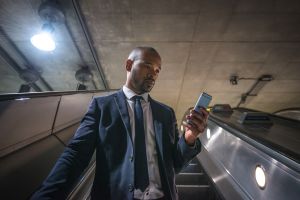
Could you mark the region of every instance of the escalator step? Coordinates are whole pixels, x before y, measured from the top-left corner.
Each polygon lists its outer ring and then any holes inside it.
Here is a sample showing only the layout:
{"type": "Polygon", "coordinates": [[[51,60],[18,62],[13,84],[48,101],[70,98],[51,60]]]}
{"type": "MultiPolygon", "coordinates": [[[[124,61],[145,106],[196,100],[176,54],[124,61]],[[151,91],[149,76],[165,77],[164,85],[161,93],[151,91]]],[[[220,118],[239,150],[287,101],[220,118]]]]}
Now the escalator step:
{"type": "Polygon", "coordinates": [[[195,186],[188,185],[190,186],[182,185],[177,185],[178,192],[179,198],[181,200],[205,200],[209,199],[210,194],[209,193],[209,185],[193,185],[195,186]]]}
{"type": "Polygon", "coordinates": [[[197,157],[193,158],[190,162],[190,164],[195,164],[200,165],[200,163],[197,157]]]}
{"type": "Polygon", "coordinates": [[[181,185],[207,185],[208,183],[208,181],[206,177],[203,173],[178,173],[180,174],[176,175],[175,180],[176,184],[181,185]]]}
{"type": "Polygon", "coordinates": [[[181,172],[182,173],[199,173],[203,172],[200,166],[200,165],[192,163],[189,164],[189,165],[184,168],[181,172]]]}

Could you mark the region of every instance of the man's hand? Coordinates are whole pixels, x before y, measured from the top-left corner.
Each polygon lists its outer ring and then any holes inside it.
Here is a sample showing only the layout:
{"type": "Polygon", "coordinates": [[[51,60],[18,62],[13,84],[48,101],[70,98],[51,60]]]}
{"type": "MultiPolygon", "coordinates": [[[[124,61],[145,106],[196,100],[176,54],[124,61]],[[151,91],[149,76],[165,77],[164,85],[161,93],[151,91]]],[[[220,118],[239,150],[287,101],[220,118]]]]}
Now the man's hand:
{"type": "Polygon", "coordinates": [[[185,139],[188,145],[193,146],[199,134],[203,133],[207,126],[207,119],[209,114],[203,107],[202,109],[201,107],[200,112],[198,112],[194,110],[190,110],[190,114],[186,116],[188,123],[184,123],[185,129],[185,139]]]}

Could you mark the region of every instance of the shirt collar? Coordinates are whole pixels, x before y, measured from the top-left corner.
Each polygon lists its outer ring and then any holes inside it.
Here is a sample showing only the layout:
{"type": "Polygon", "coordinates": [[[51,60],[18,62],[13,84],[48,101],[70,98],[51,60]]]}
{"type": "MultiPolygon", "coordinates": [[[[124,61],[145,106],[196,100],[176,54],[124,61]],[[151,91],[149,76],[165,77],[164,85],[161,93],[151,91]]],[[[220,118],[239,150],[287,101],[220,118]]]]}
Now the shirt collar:
{"type": "Polygon", "coordinates": [[[123,88],[122,88],[125,95],[127,99],[130,99],[135,96],[143,96],[141,97],[145,100],[144,101],[148,102],[148,97],[149,93],[144,93],[140,95],[137,94],[133,91],[124,85],[123,88]]]}

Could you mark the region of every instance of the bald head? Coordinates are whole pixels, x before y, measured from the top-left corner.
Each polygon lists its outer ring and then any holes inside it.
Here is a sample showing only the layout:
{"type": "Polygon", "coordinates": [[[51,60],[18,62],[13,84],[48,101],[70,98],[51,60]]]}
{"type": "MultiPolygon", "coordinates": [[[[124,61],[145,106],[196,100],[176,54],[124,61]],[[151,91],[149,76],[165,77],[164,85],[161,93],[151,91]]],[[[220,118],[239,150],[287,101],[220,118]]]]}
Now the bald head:
{"type": "Polygon", "coordinates": [[[148,54],[148,53],[159,57],[160,59],[160,56],[158,52],[152,47],[138,47],[134,48],[131,52],[128,57],[128,60],[130,60],[134,61],[141,58],[143,54],[148,54]]]}

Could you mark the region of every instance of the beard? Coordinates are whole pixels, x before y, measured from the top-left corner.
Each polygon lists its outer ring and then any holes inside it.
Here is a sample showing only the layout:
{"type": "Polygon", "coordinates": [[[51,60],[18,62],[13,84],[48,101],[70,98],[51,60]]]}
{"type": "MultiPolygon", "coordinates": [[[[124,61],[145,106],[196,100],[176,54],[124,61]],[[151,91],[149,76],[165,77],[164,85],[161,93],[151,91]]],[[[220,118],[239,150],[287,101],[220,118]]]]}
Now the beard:
{"type": "Polygon", "coordinates": [[[155,81],[152,79],[146,79],[142,82],[142,86],[143,92],[150,92],[154,86],[155,85],[155,81]]]}
{"type": "Polygon", "coordinates": [[[132,77],[132,78],[135,90],[139,92],[140,94],[145,93],[147,93],[151,91],[155,84],[155,80],[150,78],[143,78],[142,80],[138,78],[135,76],[132,77]]]}

